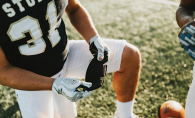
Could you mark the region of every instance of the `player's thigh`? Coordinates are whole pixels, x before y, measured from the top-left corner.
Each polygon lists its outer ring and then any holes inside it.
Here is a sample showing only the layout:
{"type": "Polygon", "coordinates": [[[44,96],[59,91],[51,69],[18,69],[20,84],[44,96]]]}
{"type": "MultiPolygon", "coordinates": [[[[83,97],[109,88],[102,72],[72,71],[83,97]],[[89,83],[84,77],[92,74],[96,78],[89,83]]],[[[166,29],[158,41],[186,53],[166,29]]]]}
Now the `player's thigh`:
{"type": "Polygon", "coordinates": [[[53,103],[52,92],[50,91],[29,91],[15,90],[16,94],[20,109],[23,118],[53,118],[53,103]]]}
{"type": "MultiPolygon", "coordinates": [[[[86,71],[91,59],[94,58],[89,50],[89,44],[85,43],[87,42],[83,40],[70,40],[69,42],[69,46],[70,48],[66,63],[64,67],[64,69],[66,73],[66,77],[72,77],[80,79],[85,78],[86,71]]],[[[108,39],[104,39],[104,41],[108,46],[111,50],[111,54],[108,62],[106,63],[107,67],[107,71],[108,73],[118,71],[120,68],[121,61],[123,52],[126,42],[125,40],[108,39]]]]}
{"type": "Polygon", "coordinates": [[[186,118],[195,118],[195,113],[194,115],[195,107],[195,93],[194,95],[195,89],[195,66],[193,69],[193,80],[189,90],[188,93],[186,102],[185,111],[186,118]]]}
{"type": "Polygon", "coordinates": [[[72,102],[69,100],[64,96],[57,94],[53,92],[54,108],[54,118],[75,118],[77,116],[76,105],[74,102],[72,102]]]}
{"type": "MultiPolygon", "coordinates": [[[[74,102],[72,102],[69,100],[64,96],[60,94],[58,94],[54,92],[52,92],[53,99],[54,113],[54,118],[75,118],[77,116],[76,105],[74,102]]],[[[52,77],[55,78],[59,77],[61,78],[65,78],[65,74],[63,70],[61,71],[52,77]]]]}

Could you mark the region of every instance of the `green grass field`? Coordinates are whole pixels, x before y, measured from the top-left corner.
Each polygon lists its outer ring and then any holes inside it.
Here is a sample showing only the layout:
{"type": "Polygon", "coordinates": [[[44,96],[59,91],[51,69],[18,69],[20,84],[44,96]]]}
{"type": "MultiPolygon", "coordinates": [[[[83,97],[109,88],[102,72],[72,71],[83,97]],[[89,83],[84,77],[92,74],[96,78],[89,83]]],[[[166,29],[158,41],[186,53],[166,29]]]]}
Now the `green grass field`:
{"type": "MultiPolygon", "coordinates": [[[[142,64],[141,75],[135,100],[134,113],[143,118],[155,118],[157,114],[157,109],[159,105],[168,100],[174,100],[179,102],[185,107],[186,96],[192,80],[193,61],[184,51],[180,46],[177,37],[178,32],[180,31],[175,20],[175,12],[177,8],[176,6],[167,5],[163,4],[150,2],[145,0],[120,0],[120,2],[117,0],[81,0],[81,2],[89,12],[100,35],[106,38],[125,39],[130,43],[138,47],[140,50],[142,57],[142,64]]],[[[78,103],[78,118],[110,118],[114,113],[116,108],[115,104],[116,98],[112,84],[112,73],[106,75],[104,86],[95,91],[92,95],[78,103]]],[[[20,118],[21,116],[13,89],[4,86],[0,86],[0,118],[20,118]]],[[[73,28],[67,18],[65,19],[68,37],[70,39],[82,39],[73,28]]],[[[172,0],[175,2],[179,2],[179,0],[172,0]]]]}

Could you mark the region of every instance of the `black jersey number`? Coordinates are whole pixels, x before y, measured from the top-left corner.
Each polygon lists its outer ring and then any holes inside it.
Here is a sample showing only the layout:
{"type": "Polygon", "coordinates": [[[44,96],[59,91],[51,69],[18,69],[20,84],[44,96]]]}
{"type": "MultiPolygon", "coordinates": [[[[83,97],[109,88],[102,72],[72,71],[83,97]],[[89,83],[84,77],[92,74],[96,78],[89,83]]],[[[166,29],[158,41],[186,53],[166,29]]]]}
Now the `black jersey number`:
{"type": "MultiPolygon", "coordinates": [[[[46,44],[43,38],[42,37],[43,34],[42,33],[38,19],[36,19],[30,16],[26,16],[15,22],[11,24],[7,32],[7,33],[10,38],[12,42],[25,38],[25,33],[28,32],[29,32],[32,38],[33,39],[28,40],[27,43],[28,44],[20,45],[18,48],[21,54],[24,55],[34,55],[39,54],[44,52],[46,47],[46,44]]],[[[48,3],[46,15],[46,19],[49,23],[50,24],[50,28],[48,37],[53,47],[57,45],[61,38],[59,34],[58,30],[55,29],[55,25],[57,24],[57,12],[54,1],[50,1],[52,2],[48,3]]]]}

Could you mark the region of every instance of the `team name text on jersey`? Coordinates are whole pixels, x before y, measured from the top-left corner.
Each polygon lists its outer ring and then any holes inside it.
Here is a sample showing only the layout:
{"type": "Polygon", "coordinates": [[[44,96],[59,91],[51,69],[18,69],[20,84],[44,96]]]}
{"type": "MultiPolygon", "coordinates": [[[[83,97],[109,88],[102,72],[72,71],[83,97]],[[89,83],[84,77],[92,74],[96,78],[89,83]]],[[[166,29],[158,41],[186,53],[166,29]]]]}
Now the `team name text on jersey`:
{"type": "MultiPolygon", "coordinates": [[[[10,3],[6,3],[2,5],[2,9],[6,12],[8,17],[11,17],[15,16],[16,13],[14,9],[12,8],[10,3]]],[[[25,8],[22,6],[21,1],[23,0],[12,0],[12,2],[13,4],[18,6],[20,11],[21,12],[25,11],[25,8]]],[[[36,3],[36,1],[34,0],[25,0],[29,7],[33,7],[36,3]]],[[[42,0],[37,0],[38,2],[42,2],[42,0]]]]}

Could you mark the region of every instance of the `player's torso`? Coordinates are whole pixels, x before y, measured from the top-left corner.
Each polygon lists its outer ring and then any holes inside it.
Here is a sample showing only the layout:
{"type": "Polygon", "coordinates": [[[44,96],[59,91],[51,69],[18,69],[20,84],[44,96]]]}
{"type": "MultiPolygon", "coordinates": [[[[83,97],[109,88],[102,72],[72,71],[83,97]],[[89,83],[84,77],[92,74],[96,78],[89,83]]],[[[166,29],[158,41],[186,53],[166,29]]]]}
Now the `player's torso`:
{"type": "Polygon", "coordinates": [[[12,65],[26,69],[34,72],[40,74],[50,76],[56,73],[61,67],[65,59],[67,52],[65,49],[67,44],[67,37],[65,31],[65,26],[63,22],[61,22],[61,18],[64,12],[66,7],[68,4],[68,0],[1,0],[0,3],[1,7],[0,12],[1,15],[0,20],[0,44],[8,60],[12,65]],[[48,70],[53,70],[52,73],[48,70]]]}

